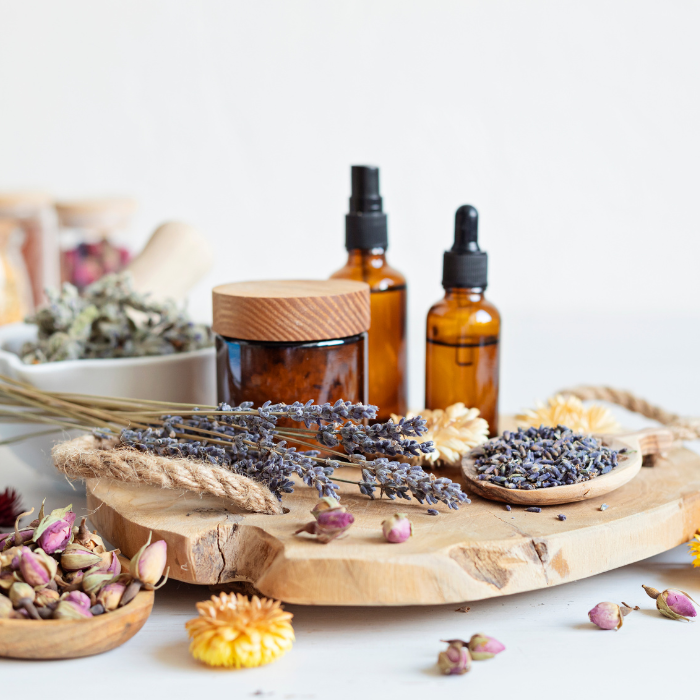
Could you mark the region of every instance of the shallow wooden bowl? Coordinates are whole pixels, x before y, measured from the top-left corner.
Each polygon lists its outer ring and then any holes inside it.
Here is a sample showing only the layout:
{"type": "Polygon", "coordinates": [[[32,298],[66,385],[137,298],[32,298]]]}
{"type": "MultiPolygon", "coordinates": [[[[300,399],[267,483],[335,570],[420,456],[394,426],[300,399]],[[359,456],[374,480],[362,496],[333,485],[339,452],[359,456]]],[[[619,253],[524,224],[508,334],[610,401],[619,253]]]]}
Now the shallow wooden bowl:
{"type": "Polygon", "coordinates": [[[143,627],[151,612],[155,594],[151,591],[141,591],[129,604],[112,612],[84,620],[0,620],[0,657],[23,659],[69,659],[89,656],[105,652],[120,646],[131,638],[143,627]]]}
{"type": "Polygon", "coordinates": [[[617,467],[606,474],[584,482],[570,485],[530,490],[508,489],[490,482],[479,480],[474,458],[466,455],[462,465],[462,470],[467,482],[467,492],[475,493],[487,499],[513,504],[532,506],[542,506],[569,503],[600,497],[626,484],[638,474],[642,466],[643,456],[657,454],[671,447],[673,438],[669,430],[663,429],[649,429],[619,436],[605,435],[596,436],[604,445],[616,450],[626,448],[630,451],[619,456],[619,463],[617,467]]]}

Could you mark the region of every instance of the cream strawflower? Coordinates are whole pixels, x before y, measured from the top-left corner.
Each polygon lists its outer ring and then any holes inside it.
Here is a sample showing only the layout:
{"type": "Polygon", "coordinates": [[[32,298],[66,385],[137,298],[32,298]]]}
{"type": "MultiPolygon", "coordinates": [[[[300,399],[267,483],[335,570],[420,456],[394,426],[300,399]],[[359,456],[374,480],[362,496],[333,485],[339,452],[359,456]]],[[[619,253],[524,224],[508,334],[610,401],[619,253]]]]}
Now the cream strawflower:
{"type": "MultiPolygon", "coordinates": [[[[481,417],[478,409],[473,408],[469,409],[462,403],[455,403],[444,410],[440,409],[431,410],[425,409],[419,413],[409,412],[405,418],[412,418],[419,415],[425,419],[428,432],[415,439],[419,442],[433,441],[435,450],[412,460],[424,466],[459,466],[463,456],[469,452],[472,448],[485,442],[488,437],[488,423],[481,417]]],[[[392,420],[398,422],[401,417],[392,414],[392,420]]]]}
{"type": "Polygon", "coordinates": [[[550,427],[561,425],[578,432],[589,433],[616,433],[621,431],[620,426],[608,408],[599,404],[594,404],[589,407],[585,407],[579,398],[572,396],[564,396],[557,394],[549,399],[547,406],[538,401],[534,409],[529,409],[516,416],[516,422],[519,427],[538,427],[542,425],[550,427]]]}

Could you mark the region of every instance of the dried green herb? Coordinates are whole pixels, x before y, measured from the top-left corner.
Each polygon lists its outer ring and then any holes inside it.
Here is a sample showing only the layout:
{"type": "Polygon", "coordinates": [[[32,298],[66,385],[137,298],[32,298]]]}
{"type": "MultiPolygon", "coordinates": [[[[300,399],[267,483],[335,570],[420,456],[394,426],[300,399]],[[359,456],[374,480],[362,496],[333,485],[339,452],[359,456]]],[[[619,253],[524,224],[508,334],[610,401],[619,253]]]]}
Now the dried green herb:
{"type": "Polygon", "coordinates": [[[186,312],[173,301],[159,302],[134,291],[129,274],[107,275],[80,292],[77,288],[66,282],[60,290],[47,290],[48,304],[25,321],[39,326],[37,342],[25,343],[21,353],[22,362],[31,364],[80,359],[137,357],[170,354],[189,351],[211,346],[213,342],[212,332],[208,326],[191,322],[186,312]]]}

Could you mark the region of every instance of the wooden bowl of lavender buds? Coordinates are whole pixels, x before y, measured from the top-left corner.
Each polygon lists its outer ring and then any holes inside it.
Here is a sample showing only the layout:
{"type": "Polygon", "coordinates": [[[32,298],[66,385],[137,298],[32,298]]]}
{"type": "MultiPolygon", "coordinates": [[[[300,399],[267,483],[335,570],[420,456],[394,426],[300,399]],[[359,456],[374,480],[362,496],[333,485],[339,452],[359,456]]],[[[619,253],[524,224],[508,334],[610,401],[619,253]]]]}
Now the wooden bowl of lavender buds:
{"type": "Polygon", "coordinates": [[[45,515],[43,505],[39,517],[26,528],[20,528],[18,517],[14,532],[0,535],[0,657],[31,659],[66,659],[94,655],[116,648],[131,638],[143,627],[153,607],[154,590],[165,582],[163,575],[167,554],[165,542],[146,542],[130,561],[120,559],[118,550],[107,551],[101,538],[86,527],[85,518],[79,526],[74,525],[75,515],[68,506],[45,515]]]}
{"type": "Polygon", "coordinates": [[[623,435],[594,436],[577,433],[563,426],[541,428],[522,428],[504,433],[472,450],[463,460],[462,471],[468,483],[469,491],[491,500],[531,506],[562,504],[596,498],[623,486],[639,473],[644,456],[657,454],[670,447],[673,439],[667,428],[651,429],[623,435]]]}

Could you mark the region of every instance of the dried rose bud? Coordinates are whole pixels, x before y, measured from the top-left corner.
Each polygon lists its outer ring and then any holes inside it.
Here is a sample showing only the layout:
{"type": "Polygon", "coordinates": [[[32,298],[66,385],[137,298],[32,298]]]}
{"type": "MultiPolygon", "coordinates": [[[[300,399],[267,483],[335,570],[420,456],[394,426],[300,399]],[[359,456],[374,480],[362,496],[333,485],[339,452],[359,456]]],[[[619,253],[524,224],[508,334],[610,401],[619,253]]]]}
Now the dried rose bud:
{"type": "Polygon", "coordinates": [[[100,564],[102,561],[101,555],[96,553],[80,544],[72,543],[67,545],[61,557],[61,566],[66,572],[70,571],[85,570],[100,564]]]}
{"type": "Polygon", "coordinates": [[[494,638],[481,634],[474,634],[469,641],[469,649],[473,660],[483,660],[492,658],[499,653],[505,650],[505,646],[500,642],[494,638]]]}
{"type": "Polygon", "coordinates": [[[97,596],[97,602],[103,606],[104,610],[108,612],[114,610],[118,607],[126,588],[126,584],[116,581],[118,582],[107,583],[99,592],[97,596]]]}
{"type": "Polygon", "coordinates": [[[99,553],[106,551],[102,538],[94,532],[91,532],[87,527],[86,522],[86,518],[82,518],[80,526],[74,528],[74,541],[91,550],[93,550],[99,553]]]}
{"type": "Polygon", "coordinates": [[[10,599],[4,595],[0,595],[0,619],[8,619],[13,611],[13,605],[10,599]]]}
{"type": "Polygon", "coordinates": [[[648,595],[656,600],[657,608],[664,616],[674,620],[681,620],[690,621],[689,618],[697,616],[697,604],[690,595],[683,591],[678,589],[668,589],[660,592],[656,589],[642,585],[648,595]]]}
{"type": "Polygon", "coordinates": [[[26,583],[22,582],[15,582],[11,587],[9,591],[9,598],[15,607],[19,607],[26,600],[33,603],[35,599],[36,593],[33,587],[26,583]]]}
{"type": "Polygon", "coordinates": [[[305,532],[314,535],[319,542],[326,544],[344,534],[354,522],[354,516],[343,509],[332,509],[318,513],[317,520],[309,523],[295,532],[294,534],[299,534],[305,532]]]}
{"type": "Polygon", "coordinates": [[[387,542],[394,543],[402,543],[406,541],[412,536],[413,532],[412,523],[405,514],[397,513],[382,522],[382,531],[387,542]]]}
{"type": "Polygon", "coordinates": [[[76,620],[94,617],[93,616],[89,609],[70,600],[61,600],[58,604],[53,612],[52,619],[64,619],[76,620]]]}
{"type": "Polygon", "coordinates": [[[72,591],[61,596],[61,600],[66,600],[74,603],[82,607],[88,608],[92,605],[90,599],[88,595],[80,591],[72,591]]]}
{"type": "Polygon", "coordinates": [[[51,554],[62,551],[69,542],[72,535],[72,526],[68,521],[60,519],[48,525],[42,532],[35,541],[39,547],[49,554],[51,554]]]}
{"type": "Polygon", "coordinates": [[[34,528],[26,528],[12,533],[7,533],[0,548],[6,553],[10,548],[20,546],[32,540],[34,535],[34,528]]]}
{"type": "Polygon", "coordinates": [[[116,576],[121,573],[121,563],[118,556],[120,550],[116,550],[109,552],[105,552],[99,555],[101,559],[100,563],[95,568],[96,570],[116,576]]]}
{"type": "Polygon", "coordinates": [[[24,581],[38,589],[48,585],[53,579],[57,572],[58,565],[56,561],[42,550],[38,548],[33,551],[26,547],[22,547],[19,557],[19,569],[24,581]]]}
{"type": "Polygon", "coordinates": [[[0,573],[0,591],[8,591],[16,580],[13,573],[10,571],[0,573]]]}
{"type": "Polygon", "coordinates": [[[320,513],[330,510],[335,510],[342,509],[343,511],[347,510],[342,506],[341,506],[338,500],[332,497],[324,497],[319,500],[311,511],[311,514],[317,519],[320,513]]]}
{"type": "Polygon", "coordinates": [[[471,668],[472,658],[466,641],[454,639],[456,640],[442,640],[447,642],[449,646],[445,651],[440,652],[438,659],[438,665],[442,673],[446,675],[459,675],[467,673],[471,668]]]}
{"type": "MultiPolygon", "coordinates": [[[[165,541],[161,540],[150,545],[152,533],[150,533],[147,543],[138,551],[130,561],[129,569],[132,576],[143,584],[148,589],[154,588],[163,575],[167,559],[167,545],[165,541]]],[[[167,571],[165,575],[167,581],[167,571]]]]}
{"type": "Polygon", "coordinates": [[[99,572],[88,572],[83,576],[82,583],[83,592],[94,600],[102,587],[107,584],[113,582],[115,577],[112,574],[99,572]]]}
{"type": "Polygon", "coordinates": [[[60,597],[59,593],[57,591],[47,588],[45,588],[37,592],[35,601],[35,605],[39,608],[44,607],[50,607],[59,601],[60,597]]]}
{"type": "Polygon", "coordinates": [[[589,611],[588,615],[591,622],[598,626],[601,629],[606,630],[619,629],[623,623],[623,618],[633,610],[638,610],[638,607],[633,608],[624,604],[622,606],[609,602],[602,602],[589,611]]]}

